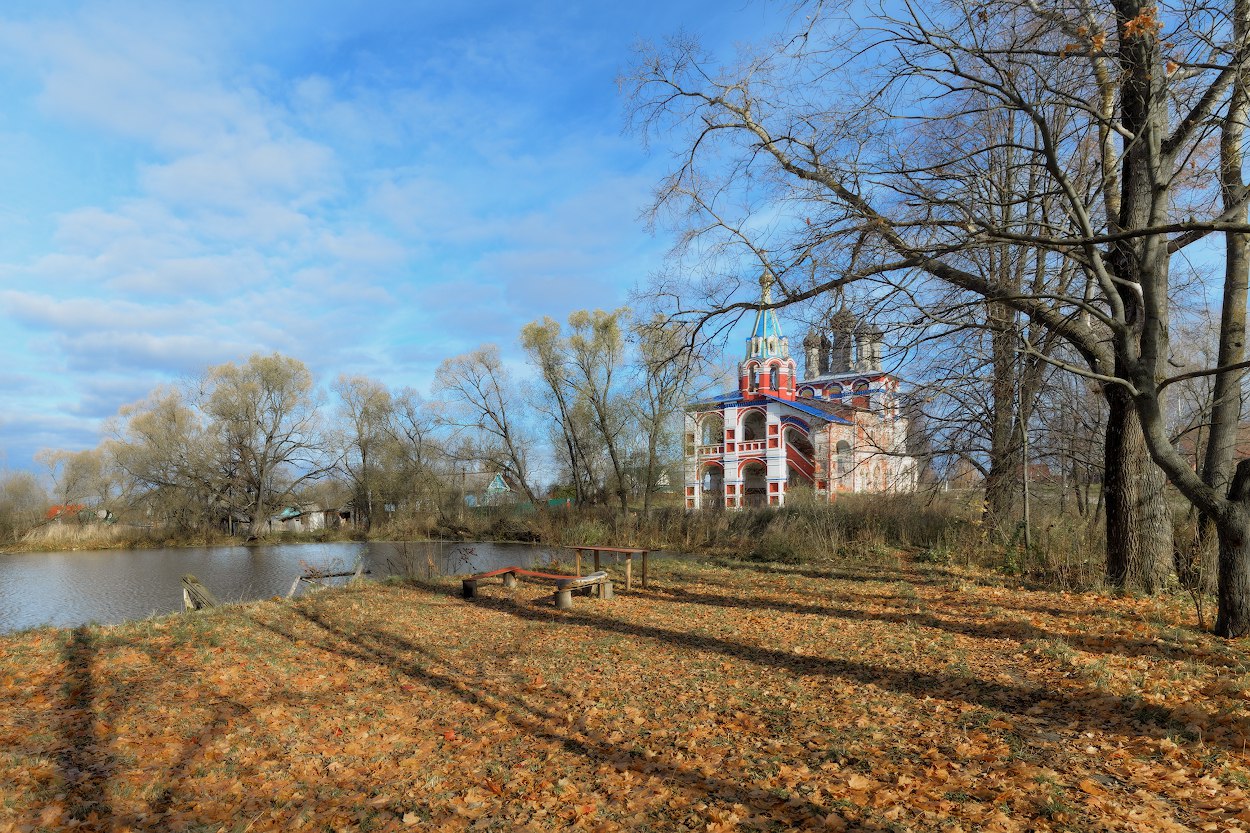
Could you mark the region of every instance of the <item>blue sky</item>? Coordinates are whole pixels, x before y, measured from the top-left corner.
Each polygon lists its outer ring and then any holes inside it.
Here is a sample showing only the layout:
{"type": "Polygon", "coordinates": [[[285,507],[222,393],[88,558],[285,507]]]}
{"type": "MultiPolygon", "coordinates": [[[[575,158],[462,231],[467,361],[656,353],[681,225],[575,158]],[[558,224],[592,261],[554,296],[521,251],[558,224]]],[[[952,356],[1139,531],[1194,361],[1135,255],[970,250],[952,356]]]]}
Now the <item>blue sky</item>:
{"type": "Polygon", "coordinates": [[[543,314],[562,319],[574,308],[617,306],[660,265],[669,241],[646,231],[637,216],[670,160],[662,147],[646,154],[638,137],[624,133],[623,102],[614,79],[628,66],[635,43],[689,29],[716,46],[759,37],[784,10],[756,1],[433,3],[414,2],[104,3],[6,2],[0,12],[0,263],[0,468],[26,468],[40,447],[78,449],[97,445],[102,421],[159,383],[259,351],[278,351],[305,360],[323,383],[346,371],[424,390],[442,359],[490,341],[514,355],[518,328],[543,314]]]}

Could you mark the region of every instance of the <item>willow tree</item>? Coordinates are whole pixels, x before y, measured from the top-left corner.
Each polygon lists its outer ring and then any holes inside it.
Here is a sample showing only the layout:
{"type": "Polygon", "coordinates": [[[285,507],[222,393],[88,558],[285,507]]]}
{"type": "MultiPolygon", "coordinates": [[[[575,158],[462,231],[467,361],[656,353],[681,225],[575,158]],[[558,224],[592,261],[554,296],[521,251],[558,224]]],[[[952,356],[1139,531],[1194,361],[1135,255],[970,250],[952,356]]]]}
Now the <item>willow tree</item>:
{"type": "MultiPolygon", "coordinates": [[[[1122,582],[1134,569],[1152,574],[1166,554],[1157,542],[1170,540],[1170,516],[1158,482],[1160,470],[1216,527],[1220,549],[1220,634],[1250,633],[1250,463],[1233,464],[1231,444],[1211,443],[1221,463],[1195,473],[1168,440],[1164,418],[1166,389],[1177,375],[1170,366],[1170,263],[1212,232],[1226,237],[1219,363],[1201,370],[1237,388],[1244,363],[1246,197],[1239,159],[1247,80],[1247,0],[1202,4],[1072,0],[1043,4],[1028,0],[954,1],[937,5],[892,7],[840,17],[832,3],[811,4],[804,29],[735,65],[721,66],[688,39],[643,54],[631,78],[634,111],[651,135],[680,135],[678,164],[659,192],[658,207],[669,206],[741,243],[778,276],[783,303],[809,299],[856,278],[888,278],[897,292],[909,289],[897,276],[938,281],[1014,310],[1037,332],[1063,339],[1081,358],[1080,364],[1048,356],[1051,363],[1100,383],[1110,404],[1105,449],[1109,578],[1122,582]],[[1024,246],[1071,265],[1069,285],[1005,287],[966,267],[969,253],[1007,245],[1024,246]],[[1058,209],[1043,223],[1018,212],[1006,216],[968,198],[970,176],[991,168],[990,155],[1003,152],[1005,140],[1017,156],[1014,199],[1054,198],[1058,209]],[[947,153],[915,153],[940,120],[954,136],[988,111],[1014,115],[1030,127],[1028,136],[947,143],[947,153]],[[803,282],[801,268],[816,258],[843,266],[843,273],[803,282]],[[1220,140],[1226,147],[1218,160],[1204,151],[1220,140]]],[[[1225,432],[1235,429],[1241,410],[1230,395],[1217,419],[1225,432]]],[[[700,311],[713,314],[733,305],[712,303],[700,311]]]]}
{"type": "Polygon", "coordinates": [[[226,363],[209,369],[201,385],[199,406],[203,412],[224,479],[222,501],[249,521],[251,537],[256,538],[274,510],[294,496],[303,485],[322,478],[335,464],[320,415],[320,400],[314,387],[312,374],[300,360],[276,354],[267,355],[255,354],[242,364],[226,363]]]}

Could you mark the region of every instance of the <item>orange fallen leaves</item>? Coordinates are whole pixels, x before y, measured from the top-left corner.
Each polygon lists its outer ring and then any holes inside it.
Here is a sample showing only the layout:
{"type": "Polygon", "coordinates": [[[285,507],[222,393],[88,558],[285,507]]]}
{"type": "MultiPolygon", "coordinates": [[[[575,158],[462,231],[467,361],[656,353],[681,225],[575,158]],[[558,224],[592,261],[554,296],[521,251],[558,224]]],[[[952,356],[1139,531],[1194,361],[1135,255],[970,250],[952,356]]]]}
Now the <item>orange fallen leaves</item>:
{"type": "Polygon", "coordinates": [[[435,589],[376,586],[319,594],[294,604],[263,603],[207,616],[53,634],[38,632],[0,638],[0,794],[0,828],[62,829],[76,819],[84,829],[239,830],[645,829],[1250,830],[1247,793],[1250,669],[1244,650],[1184,629],[1166,602],[1005,590],[939,571],[849,575],[846,571],[769,573],[674,564],[649,591],[602,602],[587,599],[560,616],[531,599],[486,588],[472,604],[435,589]]]}

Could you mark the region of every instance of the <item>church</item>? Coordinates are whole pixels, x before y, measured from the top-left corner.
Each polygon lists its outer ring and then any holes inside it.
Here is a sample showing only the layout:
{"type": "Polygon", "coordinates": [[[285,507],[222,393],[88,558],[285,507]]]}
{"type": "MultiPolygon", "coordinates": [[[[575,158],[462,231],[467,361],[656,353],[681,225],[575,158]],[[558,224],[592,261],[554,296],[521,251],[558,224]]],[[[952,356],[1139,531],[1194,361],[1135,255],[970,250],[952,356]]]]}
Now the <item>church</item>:
{"type": "Polygon", "coordinates": [[[830,319],[827,332],[811,331],[803,341],[805,376],[799,380],[797,366],[771,303],[771,273],[761,277],[761,304],[738,371],[738,390],[689,406],[685,416],[685,504],[687,508],[782,506],[796,489],[808,489],[823,501],[833,501],[839,493],[913,492],[917,485],[919,463],[907,453],[908,421],[898,404],[899,378],[882,368],[882,332],[860,322],[845,308],[830,319]]]}

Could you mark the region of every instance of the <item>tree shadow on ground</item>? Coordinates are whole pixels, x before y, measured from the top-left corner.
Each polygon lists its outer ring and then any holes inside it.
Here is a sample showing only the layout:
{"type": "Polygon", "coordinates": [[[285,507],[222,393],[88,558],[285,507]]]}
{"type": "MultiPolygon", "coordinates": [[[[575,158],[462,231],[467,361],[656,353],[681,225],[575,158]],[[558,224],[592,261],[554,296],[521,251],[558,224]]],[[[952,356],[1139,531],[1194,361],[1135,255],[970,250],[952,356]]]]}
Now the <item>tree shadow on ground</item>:
{"type": "MultiPolygon", "coordinates": [[[[1007,639],[1023,643],[1036,640],[1061,641],[1084,652],[1108,655],[1190,661],[1221,668],[1234,668],[1242,665],[1229,657],[1200,655],[1188,647],[1168,641],[1097,636],[1088,634],[1052,631],[1032,623],[1013,619],[980,622],[942,618],[927,610],[902,610],[891,612],[874,612],[861,609],[802,603],[757,597],[750,598],[693,592],[683,588],[667,587],[652,593],[676,602],[731,608],[773,610],[781,612],[827,616],[857,621],[872,621],[925,627],[979,639],[1007,639]]],[[[870,601],[902,607],[947,607],[944,603],[930,599],[908,599],[896,596],[874,596],[870,601]]]]}
{"type": "MultiPolygon", "coordinates": [[[[972,703],[1030,718],[1064,729],[1076,722],[1088,729],[1102,730],[1130,738],[1161,731],[1183,733],[1193,716],[1180,717],[1167,707],[1144,705],[1137,699],[1087,691],[1080,697],[1053,688],[996,682],[969,675],[942,674],[912,669],[884,667],[860,661],[801,655],[718,637],[635,623],[577,610],[557,612],[483,596],[472,603],[530,621],[547,622],[554,626],[572,626],[654,640],[691,649],[733,657],[796,674],[835,677],[854,683],[872,685],[921,699],[929,697],[950,701],[972,703]]],[[[1225,735],[1219,732],[1220,723],[1212,718],[1203,729],[1212,731],[1207,744],[1219,744],[1231,752],[1241,753],[1250,734],[1250,722],[1243,718],[1235,721],[1225,735]]]]}
{"type": "Polygon", "coordinates": [[[602,732],[591,728],[575,729],[569,716],[584,708],[569,692],[557,688],[544,690],[544,695],[564,702],[534,704],[516,692],[523,690],[523,680],[516,679],[513,686],[494,685],[487,680],[490,661],[509,657],[479,653],[475,668],[436,653],[394,633],[377,629],[345,628],[320,611],[306,605],[294,612],[325,635],[318,641],[256,619],[256,624],[304,648],[313,647],[401,673],[490,714],[505,710],[510,723],[536,739],[557,743],[569,753],[624,771],[632,771],[695,790],[714,800],[743,805],[787,824],[806,826],[824,817],[830,809],[798,796],[783,798],[716,773],[703,772],[660,757],[649,757],[639,751],[625,749],[602,732]],[[442,673],[431,668],[434,664],[451,668],[454,673],[442,673]]]}
{"type": "Polygon", "coordinates": [[[103,740],[96,739],[96,687],[93,670],[97,654],[95,640],[88,626],[79,626],[69,634],[63,652],[66,668],[63,689],[64,696],[58,729],[59,740],[55,755],[63,782],[67,811],[71,818],[81,821],[91,817],[109,818],[112,814],[106,788],[115,768],[112,756],[103,750],[103,740]]]}
{"type": "MultiPolygon", "coordinates": [[[[949,590],[969,584],[990,589],[1008,590],[1014,585],[1007,579],[980,578],[934,566],[880,567],[873,565],[852,566],[838,565],[825,568],[754,563],[737,561],[723,561],[723,565],[728,569],[782,576],[792,576],[817,580],[889,585],[895,583],[949,590]]],[[[1082,610],[1075,601],[1072,608],[1027,603],[1019,599],[994,598],[983,603],[1022,612],[1064,617],[1079,615],[1082,610]]],[[[1113,610],[1101,610],[1098,615],[1128,621],[1137,621],[1140,617],[1136,614],[1113,610]]],[[[732,587],[741,587],[733,582],[718,581],[711,577],[699,575],[698,581],[732,587]]],[[[1025,588],[1030,592],[1055,594],[1053,587],[1042,584],[1025,588]]],[[[838,598],[853,600],[854,596],[845,592],[833,594],[838,598]]]]}

